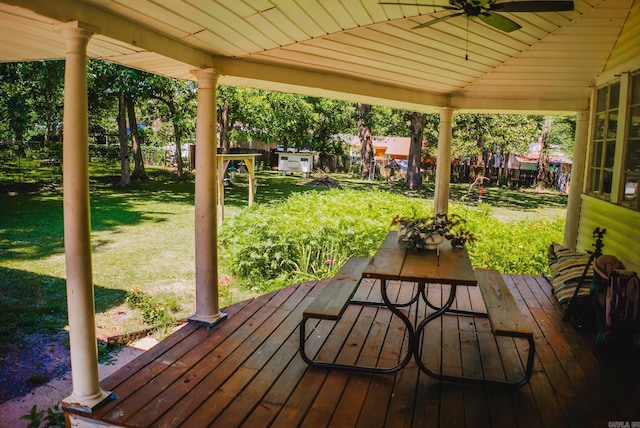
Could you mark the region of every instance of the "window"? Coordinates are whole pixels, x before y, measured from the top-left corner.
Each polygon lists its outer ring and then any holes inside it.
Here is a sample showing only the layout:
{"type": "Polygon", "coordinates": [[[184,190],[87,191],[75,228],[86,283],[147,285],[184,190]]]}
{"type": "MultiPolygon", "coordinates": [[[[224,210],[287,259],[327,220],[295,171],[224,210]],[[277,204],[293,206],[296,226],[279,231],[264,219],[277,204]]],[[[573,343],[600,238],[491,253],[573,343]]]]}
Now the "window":
{"type": "Polygon", "coordinates": [[[640,73],[631,76],[630,87],[630,97],[629,114],[626,139],[627,145],[625,149],[623,185],[622,204],[636,210],[640,210],[640,203],[638,185],[640,178],[640,73]]]}
{"type": "Polygon", "coordinates": [[[608,86],[598,89],[596,96],[595,129],[590,161],[589,180],[589,194],[606,199],[610,197],[613,179],[613,172],[617,131],[619,104],[620,83],[617,82],[608,86]]]}

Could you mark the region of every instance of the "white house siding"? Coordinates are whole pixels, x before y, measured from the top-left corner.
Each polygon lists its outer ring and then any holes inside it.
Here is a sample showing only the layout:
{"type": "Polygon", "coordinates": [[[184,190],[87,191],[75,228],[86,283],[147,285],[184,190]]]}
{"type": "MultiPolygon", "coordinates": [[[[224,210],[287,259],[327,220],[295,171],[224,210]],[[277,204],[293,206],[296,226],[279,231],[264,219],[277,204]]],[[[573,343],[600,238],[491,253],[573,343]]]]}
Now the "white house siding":
{"type": "Polygon", "coordinates": [[[592,237],[593,231],[596,227],[605,228],[606,233],[604,237],[604,253],[614,255],[624,263],[626,268],[640,272],[640,212],[626,208],[586,195],[582,195],[581,216],[578,232],[578,249],[593,250],[594,237],[592,237]]]}

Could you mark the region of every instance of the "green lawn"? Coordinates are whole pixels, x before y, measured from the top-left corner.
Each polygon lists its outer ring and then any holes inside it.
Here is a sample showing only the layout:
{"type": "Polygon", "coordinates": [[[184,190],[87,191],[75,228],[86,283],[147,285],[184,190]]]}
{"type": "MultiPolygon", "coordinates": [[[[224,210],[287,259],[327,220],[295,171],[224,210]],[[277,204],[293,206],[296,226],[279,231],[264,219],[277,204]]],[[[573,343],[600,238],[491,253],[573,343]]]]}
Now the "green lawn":
{"type": "MultiPolygon", "coordinates": [[[[176,182],[170,172],[160,168],[149,168],[150,181],[126,190],[116,188],[118,166],[91,165],[91,189],[93,265],[98,333],[99,339],[148,327],[143,318],[145,311],[140,307],[135,310],[126,301],[132,289],[142,293],[158,308],[170,308],[172,316],[178,318],[191,315],[195,309],[194,236],[194,181],[176,182]]],[[[46,178],[15,182],[15,171],[12,181],[3,176],[0,184],[0,336],[7,339],[19,330],[28,333],[33,331],[60,332],[66,324],[65,260],[63,243],[62,200],[59,176],[46,169],[46,178]]],[[[505,220],[517,220],[527,216],[535,218],[548,215],[562,214],[567,196],[550,194],[541,195],[498,189],[485,189],[484,203],[498,203],[505,220]]],[[[283,177],[273,171],[258,173],[257,206],[276,204],[295,194],[324,190],[302,185],[311,180],[293,176],[283,177]]],[[[221,257],[220,276],[221,306],[249,297],[253,292],[241,286],[221,257]]],[[[247,208],[247,176],[240,176],[225,192],[225,212],[227,221],[247,208]]],[[[402,194],[405,190],[380,182],[361,181],[345,175],[333,175],[343,188],[355,190],[374,190],[402,194]]],[[[425,204],[431,204],[433,189],[428,184],[424,191],[408,194],[423,198],[425,204]]],[[[467,186],[453,185],[452,195],[459,197],[469,195],[467,186]]],[[[472,194],[467,203],[470,209],[482,209],[472,194]]],[[[22,172],[23,176],[38,177],[37,173],[22,172]]],[[[0,342],[0,350],[6,342],[3,338],[0,342]]]]}

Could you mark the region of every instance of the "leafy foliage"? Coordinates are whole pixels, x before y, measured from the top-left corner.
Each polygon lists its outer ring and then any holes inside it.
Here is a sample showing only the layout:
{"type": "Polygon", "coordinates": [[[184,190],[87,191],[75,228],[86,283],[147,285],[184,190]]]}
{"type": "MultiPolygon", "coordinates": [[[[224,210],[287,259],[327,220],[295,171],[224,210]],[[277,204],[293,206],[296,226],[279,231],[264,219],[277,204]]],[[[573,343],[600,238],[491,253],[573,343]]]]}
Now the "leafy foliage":
{"type": "Polygon", "coordinates": [[[47,428],[60,428],[65,427],[65,419],[63,411],[60,408],[60,403],[50,407],[45,410],[37,411],[37,405],[34,405],[29,413],[21,416],[19,419],[28,421],[27,428],[36,428],[40,427],[47,428]]]}
{"type": "MultiPolygon", "coordinates": [[[[223,257],[240,280],[255,291],[268,291],[297,281],[332,276],[350,256],[367,257],[372,255],[388,232],[391,220],[398,215],[402,217],[430,217],[433,213],[431,201],[377,191],[331,190],[323,193],[317,192],[293,195],[281,203],[256,206],[244,211],[225,224],[220,238],[223,257]]],[[[478,240],[468,248],[474,266],[499,269],[502,273],[527,274],[539,274],[546,271],[546,248],[551,242],[560,240],[564,226],[564,219],[543,219],[505,223],[491,217],[490,208],[472,209],[462,205],[451,206],[450,212],[459,214],[478,240]]]]}
{"type": "MultiPolygon", "coordinates": [[[[224,225],[220,238],[223,253],[239,278],[252,283],[252,287],[258,291],[267,291],[290,281],[324,277],[333,274],[347,258],[353,256],[368,257],[384,238],[390,221],[397,214],[414,212],[406,205],[406,198],[377,191],[369,192],[350,190],[331,190],[327,192],[313,192],[293,195],[283,202],[275,204],[255,206],[243,212],[224,225]]],[[[413,200],[415,211],[429,213],[429,209],[425,200],[413,200]]]]}
{"type": "Polygon", "coordinates": [[[127,294],[126,301],[129,306],[133,309],[138,309],[141,313],[145,322],[149,325],[155,327],[159,327],[167,326],[176,321],[175,313],[179,312],[181,308],[176,299],[169,296],[164,297],[146,293],[134,286],[127,294]]]}

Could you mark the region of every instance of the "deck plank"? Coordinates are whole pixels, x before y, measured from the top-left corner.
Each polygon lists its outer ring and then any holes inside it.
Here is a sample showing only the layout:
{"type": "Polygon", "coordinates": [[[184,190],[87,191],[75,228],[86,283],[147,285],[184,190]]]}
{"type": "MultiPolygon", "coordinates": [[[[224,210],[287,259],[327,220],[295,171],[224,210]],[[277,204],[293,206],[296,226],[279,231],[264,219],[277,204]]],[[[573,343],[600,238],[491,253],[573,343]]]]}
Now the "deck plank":
{"type": "MultiPolygon", "coordinates": [[[[299,339],[298,326],[307,304],[326,286],[326,280],[299,284],[225,308],[230,318],[210,330],[190,323],[100,383],[103,388],[114,391],[119,397],[87,417],[116,425],[137,426],[264,426],[287,427],[302,426],[417,427],[437,425],[442,427],[509,426],[533,427],[558,426],[603,426],[609,421],[635,421],[640,413],[640,370],[636,362],[638,354],[617,351],[600,358],[593,355],[594,335],[575,329],[562,319],[563,312],[543,277],[504,275],[505,281],[533,330],[537,349],[531,382],[517,389],[442,382],[421,373],[414,362],[394,374],[370,375],[308,367],[298,355],[299,339]]],[[[521,376],[528,346],[524,340],[493,336],[487,318],[448,315],[430,324],[424,331],[423,360],[434,371],[510,380],[521,376]]],[[[344,362],[383,366],[395,365],[408,349],[403,323],[383,307],[350,305],[340,322],[311,320],[307,325],[309,355],[344,362]]],[[[459,287],[456,308],[484,311],[477,287],[459,287]]],[[[380,301],[380,282],[364,279],[354,298],[380,301]]],[[[390,281],[389,296],[394,301],[409,301],[417,286],[390,281]]],[[[426,286],[430,301],[439,306],[449,287],[436,284],[426,286]]],[[[434,310],[423,305],[403,310],[417,323],[434,310]]]]}

